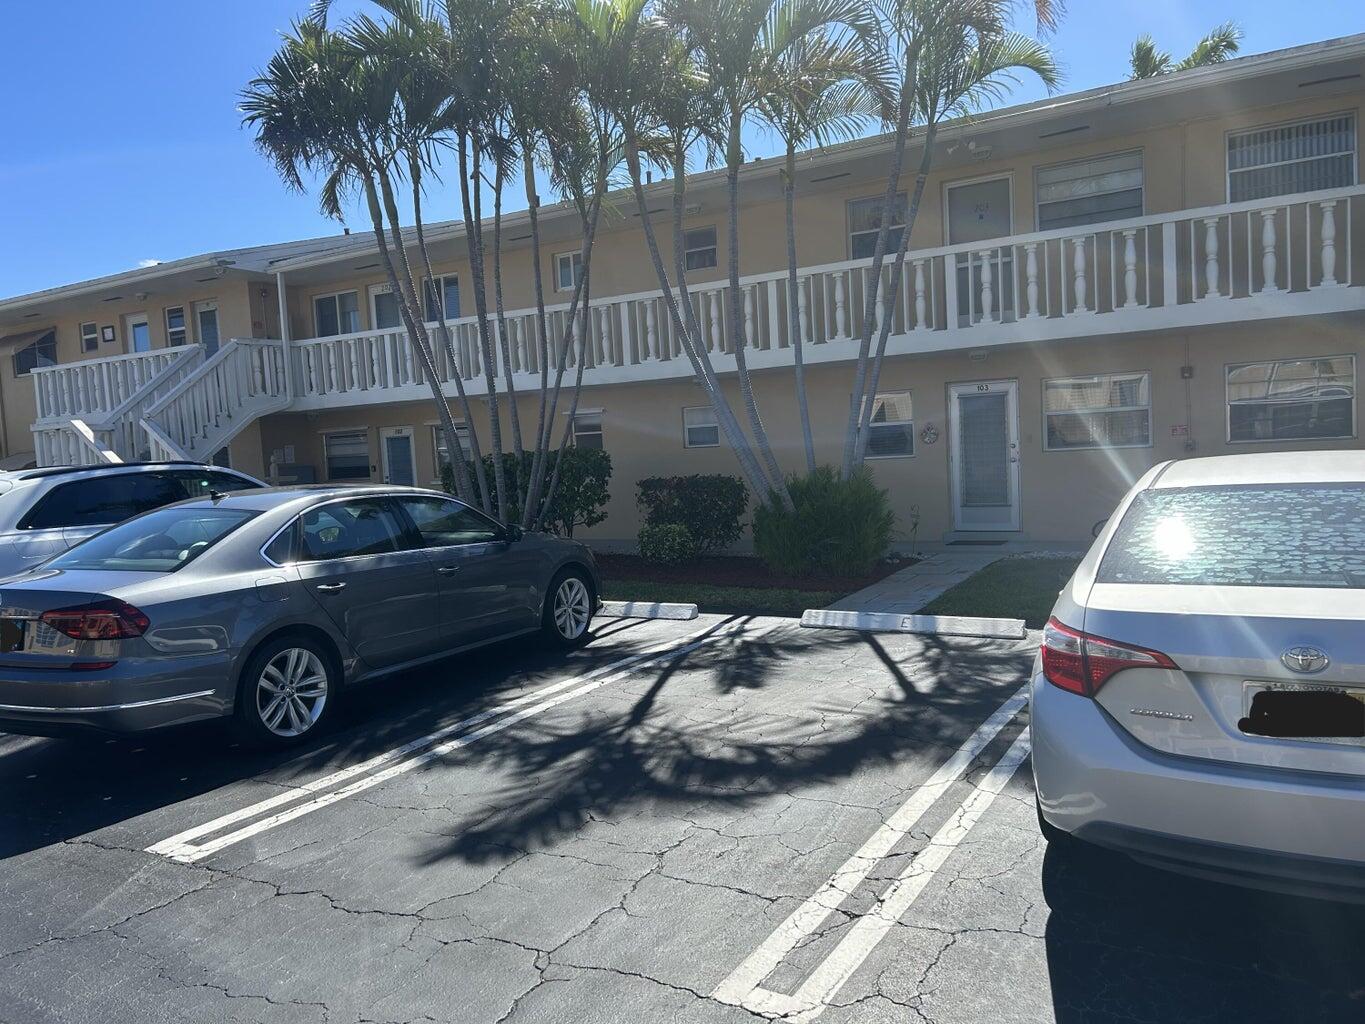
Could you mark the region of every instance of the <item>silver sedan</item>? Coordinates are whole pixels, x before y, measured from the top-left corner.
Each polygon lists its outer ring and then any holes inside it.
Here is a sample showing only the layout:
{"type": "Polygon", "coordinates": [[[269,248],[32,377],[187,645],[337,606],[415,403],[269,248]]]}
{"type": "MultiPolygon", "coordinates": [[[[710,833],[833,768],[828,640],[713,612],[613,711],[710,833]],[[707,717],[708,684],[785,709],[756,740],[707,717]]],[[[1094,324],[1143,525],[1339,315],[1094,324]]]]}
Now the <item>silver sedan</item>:
{"type": "Polygon", "coordinates": [[[599,578],[588,548],[566,539],[507,528],[444,494],[411,488],[322,487],[264,489],[181,502],[131,519],[0,585],[0,730],[45,735],[90,729],[129,732],[230,715],[247,738],[270,746],[294,743],[317,730],[350,685],[503,639],[537,633],[566,648],[584,643],[598,602],[599,578]]]}
{"type": "Polygon", "coordinates": [[[1158,864],[1258,887],[1365,897],[1365,452],[1242,454],[1161,464],[1136,484],[1062,592],[1046,630],[1032,685],[1033,766],[1043,830],[1051,843],[1088,840],[1158,864]]]}

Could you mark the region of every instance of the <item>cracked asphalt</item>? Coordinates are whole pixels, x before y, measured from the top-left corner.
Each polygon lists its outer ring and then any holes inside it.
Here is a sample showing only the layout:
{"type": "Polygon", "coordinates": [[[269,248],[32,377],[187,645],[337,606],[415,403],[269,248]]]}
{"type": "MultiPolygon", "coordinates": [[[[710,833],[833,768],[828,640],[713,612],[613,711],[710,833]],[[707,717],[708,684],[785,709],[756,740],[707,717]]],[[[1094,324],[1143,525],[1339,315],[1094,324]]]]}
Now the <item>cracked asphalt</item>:
{"type": "MultiPolygon", "coordinates": [[[[330,734],[288,757],[241,750],[214,727],[123,739],[50,740],[0,736],[0,1022],[264,1022],[729,1022],[767,1019],[712,997],[718,985],[839,869],[1027,677],[1034,643],[800,630],[793,621],[755,620],[762,635],[716,639],[676,659],[642,664],[604,685],[329,805],[185,864],[146,850],[173,835],[275,796],[291,800],[333,773],[532,690],[613,664],[653,643],[682,639],[722,619],[686,623],[598,620],[592,645],[566,656],[513,643],[454,660],[350,695],[330,734]]],[[[1037,829],[1026,761],[896,924],[872,947],[818,1017],[822,1022],[1271,1021],[1365,1020],[1365,918],[1361,908],[1257,894],[1163,873],[1104,852],[1063,858],[1046,851],[1037,829]]],[[[1027,724],[1025,710],[989,744],[972,767],[762,983],[787,994],[827,961],[1027,724]]]]}

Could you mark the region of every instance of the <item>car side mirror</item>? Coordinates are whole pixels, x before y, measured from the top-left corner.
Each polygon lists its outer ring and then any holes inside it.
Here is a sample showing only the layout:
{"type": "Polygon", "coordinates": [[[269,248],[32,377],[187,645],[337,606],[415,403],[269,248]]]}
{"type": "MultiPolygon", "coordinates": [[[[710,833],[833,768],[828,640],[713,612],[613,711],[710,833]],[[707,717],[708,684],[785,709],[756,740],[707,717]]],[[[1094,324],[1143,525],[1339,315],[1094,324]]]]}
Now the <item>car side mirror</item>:
{"type": "Polygon", "coordinates": [[[524,532],[520,525],[512,524],[505,527],[505,538],[508,543],[515,543],[523,538],[524,532]]]}

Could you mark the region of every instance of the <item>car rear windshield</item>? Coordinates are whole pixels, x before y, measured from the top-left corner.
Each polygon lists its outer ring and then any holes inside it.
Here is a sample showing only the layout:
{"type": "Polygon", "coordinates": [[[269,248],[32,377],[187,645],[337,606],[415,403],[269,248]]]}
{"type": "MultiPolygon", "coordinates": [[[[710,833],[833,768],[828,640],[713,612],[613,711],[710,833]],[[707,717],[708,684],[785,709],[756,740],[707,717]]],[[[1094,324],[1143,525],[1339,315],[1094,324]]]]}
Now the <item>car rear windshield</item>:
{"type": "Polygon", "coordinates": [[[1346,484],[1262,485],[1149,490],[1138,495],[1125,514],[1100,563],[1097,583],[1213,585],[1365,589],[1365,486],[1346,484]]]}
{"type": "Polygon", "coordinates": [[[169,573],[180,569],[257,514],[252,511],[216,508],[167,508],[148,513],[96,535],[46,563],[48,568],[169,573]]]}

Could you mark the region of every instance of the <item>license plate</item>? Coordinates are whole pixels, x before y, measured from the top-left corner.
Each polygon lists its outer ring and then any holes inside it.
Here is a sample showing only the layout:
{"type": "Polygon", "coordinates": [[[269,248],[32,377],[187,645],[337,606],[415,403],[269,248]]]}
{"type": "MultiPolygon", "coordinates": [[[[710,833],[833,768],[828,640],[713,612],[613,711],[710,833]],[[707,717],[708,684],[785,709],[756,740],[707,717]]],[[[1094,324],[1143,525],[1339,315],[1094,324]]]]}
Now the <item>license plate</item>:
{"type": "Polygon", "coordinates": [[[1248,682],[1244,684],[1243,718],[1238,722],[1241,732],[1250,735],[1291,739],[1318,739],[1336,742],[1359,743],[1365,738],[1365,690],[1327,685],[1248,682]]]}
{"type": "Polygon", "coordinates": [[[24,643],[24,621],[19,619],[0,619],[0,653],[9,653],[22,651],[24,643]]]}

